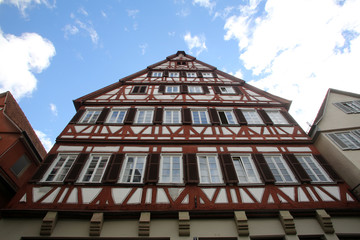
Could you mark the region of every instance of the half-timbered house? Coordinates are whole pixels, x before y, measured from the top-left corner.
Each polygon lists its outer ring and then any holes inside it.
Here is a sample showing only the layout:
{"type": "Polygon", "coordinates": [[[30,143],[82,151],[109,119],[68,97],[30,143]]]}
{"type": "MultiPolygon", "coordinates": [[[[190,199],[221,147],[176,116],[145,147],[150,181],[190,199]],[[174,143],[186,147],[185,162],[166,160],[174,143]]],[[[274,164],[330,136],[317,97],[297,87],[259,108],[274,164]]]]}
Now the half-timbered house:
{"type": "Polygon", "coordinates": [[[360,237],[360,205],[347,186],[313,145],[309,137],[289,114],[290,101],[261,90],[183,52],[179,52],[113,84],[73,101],[77,112],[58,137],[54,146],[30,182],[17,194],[3,214],[0,224],[1,235],[7,233],[8,239],[106,239],[200,239],[347,239],[360,237]]]}

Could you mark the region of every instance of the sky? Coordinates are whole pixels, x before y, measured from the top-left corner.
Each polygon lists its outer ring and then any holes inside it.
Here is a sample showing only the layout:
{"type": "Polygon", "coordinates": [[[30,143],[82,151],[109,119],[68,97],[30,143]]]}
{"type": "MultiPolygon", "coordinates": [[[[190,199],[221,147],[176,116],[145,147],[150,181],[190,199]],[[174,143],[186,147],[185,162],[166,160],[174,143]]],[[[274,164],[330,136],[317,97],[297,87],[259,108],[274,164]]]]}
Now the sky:
{"type": "Polygon", "coordinates": [[[289,111],[306,132],[310,128],[329,87],[360,94],[360,0],[226,0],[112,0],[102,1],[86,0],[66,1],[44,0],[0,0],[0,92],[11,91],[47,150],[54,144],[56,138],[75,114],[73,100],[111,84],[122,78],[141,70],[181,50],[219,69],[242,79],[254,86],[286,99],[293,100],[289,111]]]}

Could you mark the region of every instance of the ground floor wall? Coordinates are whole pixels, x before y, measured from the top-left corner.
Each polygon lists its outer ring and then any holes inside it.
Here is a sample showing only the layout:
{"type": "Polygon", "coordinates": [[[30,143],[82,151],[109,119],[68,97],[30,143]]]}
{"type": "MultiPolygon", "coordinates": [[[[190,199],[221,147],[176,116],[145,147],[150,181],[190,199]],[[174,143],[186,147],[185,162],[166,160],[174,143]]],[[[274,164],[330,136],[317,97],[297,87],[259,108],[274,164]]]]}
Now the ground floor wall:
{"type": "MultiPolygon", "coordinates": [[[[152,219],[150,225],[149,238],[154,238],[165,237],[171,240],[186,240],[206,238],[211,238],[222,239],[230,237],[237,240],[270,239],[296,240],[309,239],[336,240],[349,239],[344,237],[354,236],[350,239],[360,239],[360,217],[342,217],[336,216],[330,218],[335,233],[325,233],[323,228],[316,217],[295,217],[293,221],[296,230],[296,234],[286,234],[283,226],[279,218],[249,218],[247,221],[249,233],[247,236],[239,236],[235,220],[230,218],[220,219],[190,219],[190,234],[187,236],[179,236],[179,221],[176,219],[152,219]]],[[[105,239],[110,237],[123,238],[139,238],[139,220],[135,219],[105,219],[101,229],[100,237],[89,237],[90,219],[65,219],[58,219],[58,220],[51,234],[45,239],[105,239]]],[[[0,220],[0,239],[18,240],[24,237],[33,237],[32,239],[40,239],[40,229],[44,219],[38,218],[21,219],[19,218],[4,218],[0,220]]]]}

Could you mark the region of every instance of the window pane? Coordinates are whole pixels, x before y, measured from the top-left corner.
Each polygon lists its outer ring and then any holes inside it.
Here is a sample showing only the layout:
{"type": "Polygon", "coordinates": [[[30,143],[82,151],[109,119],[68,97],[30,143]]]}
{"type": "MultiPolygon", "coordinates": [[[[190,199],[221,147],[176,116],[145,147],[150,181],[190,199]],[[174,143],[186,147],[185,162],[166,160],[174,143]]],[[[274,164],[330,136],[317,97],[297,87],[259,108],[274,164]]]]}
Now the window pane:
{"type": "Polygon", "coordinates": [[[292,173],[288,167],[285,163],[281,156],[264,156],[267,163],[271,171],[275,178],[276,182],[296,182],[295,178],[292,173]]]}
{"type": "Polygon", "coordinates": [[[287,120],[284,117],[281,113],[280,111],[266,111],[266,112],[274,124],[288,124],[287,120]]]}
{"type": "Polygon", "coordinates": [[[141,183],[143,174],[145,161],[146,157],[144,156],[129,156],[126,161],[126,166],[124,170],[121,182],[137,183],[141,183]]]}
{"type": "Polygon", "coordinates": [[[182,183],[182,175],[181,160],[180,162],[181,158],[179,155],[162,155],[161,164],[160,181],[158,182],[165,183],[182,183]]]}
{"type": "Polygon", "coordinates": [[[203,183],[220,183],[222,182],[218,163],[217,162],[217,158],[214,156],[198,156],[199,169],[200,175],[200,182],[203,183]]]}
{"type": "Polygon", "coordinates": [[[101,180],[106,167],[110,156],[106,155],[92,155],[90,158],[87,168],[85,171],[81,180],[83,182],[100,182],[101,180]]]}
{"type": "Polygon", "coordinates": [[[309,176],[312,180],[314,182],[328,182],[332,181],[330,179],[325,172],[320,166],[314,158],[310,155],[296,155],[297,160],[298,160],[309,176]]]}
{"type": "Polygon", "coordinates": [[[15,162],[11,168],[12,172],[17,176],[19,176],[30,164],[31,163],[27,156],[24,154],[15,162]]]}
{"type": "Polygon", "coordinates": [[[43,181],[49,181],[60,182],[64,180],[73,163],[77,156],[78,155],[59,155],[50,168],[50,170],[47,175],[46,174],[44,178],[45,180],[43,181]]]}
{"type": "Polygon", "coordinates": [[[248,124],[263,124],[263,122],[258,114],[255,110],[244,110],[242,111],[245,118],[248,124]]]}

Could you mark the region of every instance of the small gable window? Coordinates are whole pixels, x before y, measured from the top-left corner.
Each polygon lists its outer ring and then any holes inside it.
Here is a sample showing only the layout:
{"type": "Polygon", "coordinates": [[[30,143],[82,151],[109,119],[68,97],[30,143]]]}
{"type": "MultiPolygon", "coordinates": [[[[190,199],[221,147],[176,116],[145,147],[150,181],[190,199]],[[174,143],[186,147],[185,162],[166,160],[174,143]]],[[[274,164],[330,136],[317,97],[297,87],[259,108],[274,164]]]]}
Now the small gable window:
{"type": "Polygon", "coordinates": [[[213,77],[213,74],[210,72],[203,72],[202,75],[204,78],[209,77],[213,77]]]}
{"type": "Polygon", "coordinates": [[[163,75],[163,73],[161,72],[152,72],[152,77],[162,77],[163,75]]]}
{"type": "Polygon", "coordinates": [[[188,86],[188,92],[191,93],[203,93],[203,89],[202,86],[188,86]]]}
{"type": "Polygon", "coordinates": [[[184,61],[177,61],[177,65],[181,66],[185,66],[186,64],[186,62],[184,61]]]}
{"type": "Polygon", "coordinates": [[[107,123],[116,123],[120,124],[123,123],[127,110],[125,109],[112,109],[107,120],[107,123]]]}
{"type": "Polygon", "coordinates": [[[179,77],[180,76],[179,72],[169,72],[169,77],[179,77]]]}
{"type": "Polygon", "coordinates": [[[252,124],[264,124],[261,118],[257,112],[258,111],[252,110],[242,110],[242,112],[246,120],[247,124],[251,125],[252,124]]]}
{"type": "Polygon", "coordinates": [[[140,124],[148,124],[152,123],[153,119],[153,109],[138,109],[138,111],[136,113],[136,118],[135,123],[140,124]]]}
{"type": "Polygon", "coordinates": [[[288,124],[288,122],[285,118],[281,113],[280,111],[266,111],[267,115],[270,117],[271,121],[275,124],[288,124]]]}
{"type": "Polygon", "coordinates": [[[197,77],[197,73],[195,72],[186,72],[186,77],[197,77]]]}
{"type": "Polygon", "coordinates": [[[222,94],[234,94],[235,92],[233,88],[234,87],[228,86],[220,86],[219,88],[222,94]]]}
{"type": "Polygon", "coordinates": [[[142,94],[146,93],[147,87],[148,86],[134,86],[132,92],[132,94],[142,94]]]}
{"type": "Polygon", "coordinates": [[[168,93],[179,93],[180,91],[180,87],[178,86],[166,86],[166,88],[165,92],[168,93]]]}
{"type": "Polygon", "coordinates": [[[222,124],[226,125],[227,124],[236,124],[236,121],[232,110],[219,110],[218,112],[221,123],[222,124]]]}
{"type": "Polygon", "coordinates": [[[85,113],[81,119],[80,122],[81,123],[95,124],[101,112],[101,109],[87,109],[85,113]]]}

